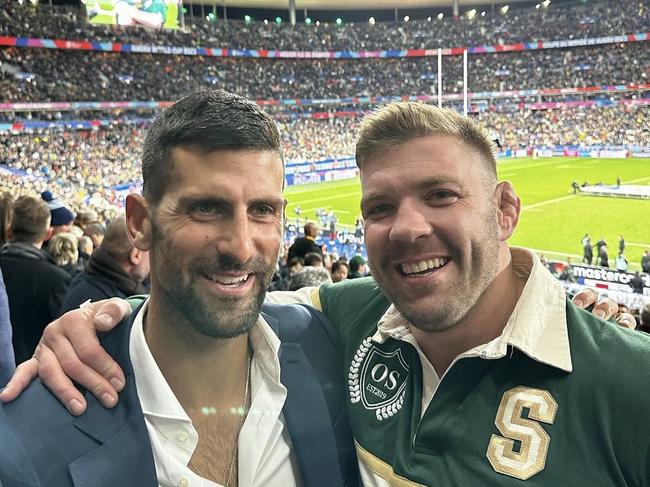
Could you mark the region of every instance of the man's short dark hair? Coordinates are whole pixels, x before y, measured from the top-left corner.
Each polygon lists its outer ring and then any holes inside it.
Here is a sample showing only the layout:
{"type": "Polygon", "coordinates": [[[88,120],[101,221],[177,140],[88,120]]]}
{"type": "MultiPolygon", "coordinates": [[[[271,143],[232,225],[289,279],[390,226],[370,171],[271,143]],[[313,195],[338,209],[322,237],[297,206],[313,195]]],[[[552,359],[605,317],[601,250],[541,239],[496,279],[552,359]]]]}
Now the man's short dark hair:
{"type": "Polygon", "coordinates": [[[96,222],[87,225],[85,229],[85,234],[88,235],[98,235],[102,236],[106,234],[106,228],[103,224],[96,222]]]}
{"type": "Polygon", "coordinates": [[[49,228],[51,216],[49,208],[45,202],[38,198],[26,196],[21,196],[14,202],[11,221],[11,225],[14,241],[29,243],[37,243],[43,239],[49,228]]]}
{"type": "Polygon", "coordinates": [[[338,268],[345,267],[349,272],[349,267],[347,263],[339,260],[332,263],[331,272],[332,274],[338,271],[340,269],[338,268]]]}
{"type": "Polygon", "coordinates": [[[173,167],[171,152],[173,148],[181,146],[195,146],[208,153],[222,149],[267,150],[276,152],[282,157],[281,144],[278,130],[271,117],[253,102],[243,97],[221,90],[212,90],[194,93],[183,98],[163,112],[153,123],[149,130],[144,144],[142,164],[143,180],[143,193],[148,202],[155,206],[163,196],[173,167]]]}
{"type": "Polygon", "coordinates": [[[323,263],[323,257],[319,254],[315,252],[310,252],[305,255],[304,260],[304,265],[307,266],[313,266],[317,263],[323,263]]]}

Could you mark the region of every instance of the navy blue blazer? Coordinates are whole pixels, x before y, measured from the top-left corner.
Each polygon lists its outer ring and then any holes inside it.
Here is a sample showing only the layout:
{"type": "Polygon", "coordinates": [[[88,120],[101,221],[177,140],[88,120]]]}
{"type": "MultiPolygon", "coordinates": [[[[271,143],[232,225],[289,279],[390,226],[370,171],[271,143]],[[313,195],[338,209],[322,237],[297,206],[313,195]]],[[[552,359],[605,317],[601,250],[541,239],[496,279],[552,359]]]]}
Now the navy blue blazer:
{"type": "MultiPolygon", "coordinates": [[[[0,487],[158,487],[150,442],[137,394],[128,348],[134,313],[101,340],[103,345],[125,371],[126,385],[115,408],[106,410],[90,393],[84,391],[88,407],[87,412],[79,417],[70,416],[67,411],[40,381],[34,381],[16,401],[0,406],[0,487]]],[[[281,380],[288,392],[283,411],[305,487],[339,487],[360,485],[353,438],[345,411],[344,374],[337,335],[323,314],[304,305],[279,305],[265,304],[262,314],[281,340],[280,354],[281,380]]]]}

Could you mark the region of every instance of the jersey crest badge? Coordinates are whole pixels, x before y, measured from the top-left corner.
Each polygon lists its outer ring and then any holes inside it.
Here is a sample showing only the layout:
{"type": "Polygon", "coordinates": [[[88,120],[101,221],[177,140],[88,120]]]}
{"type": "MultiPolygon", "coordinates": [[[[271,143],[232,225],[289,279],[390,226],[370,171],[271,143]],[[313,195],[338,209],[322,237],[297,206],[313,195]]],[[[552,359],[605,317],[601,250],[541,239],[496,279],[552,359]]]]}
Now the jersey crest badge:
{"type": "Polygon", "coordinates": [[[388,352],[379,349],[371,342],[371,337],[367,337],[360,345],[353,358],[349,370],[348,379],[350,400],[353,404],[361,403],[364,408],[375,412],[377,420],[382,421],[395,415],[403,406],[405,390],[409,371],[409,367],[403,357],[401,349],[388,352]]]}

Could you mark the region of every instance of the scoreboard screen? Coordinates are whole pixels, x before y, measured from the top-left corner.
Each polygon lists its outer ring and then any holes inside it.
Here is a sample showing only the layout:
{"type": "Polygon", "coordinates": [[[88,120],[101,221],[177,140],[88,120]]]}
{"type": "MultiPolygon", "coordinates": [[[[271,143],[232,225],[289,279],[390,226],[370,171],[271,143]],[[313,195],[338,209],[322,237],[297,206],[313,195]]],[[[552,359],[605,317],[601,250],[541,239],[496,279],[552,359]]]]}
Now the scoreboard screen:
{"type": "Polygon", "coordinates": [[[156,28],[175,29],[179,27],[182,13],[182,0],[84,0],[88,21],[92,24],[126,25],[156,28]]]}

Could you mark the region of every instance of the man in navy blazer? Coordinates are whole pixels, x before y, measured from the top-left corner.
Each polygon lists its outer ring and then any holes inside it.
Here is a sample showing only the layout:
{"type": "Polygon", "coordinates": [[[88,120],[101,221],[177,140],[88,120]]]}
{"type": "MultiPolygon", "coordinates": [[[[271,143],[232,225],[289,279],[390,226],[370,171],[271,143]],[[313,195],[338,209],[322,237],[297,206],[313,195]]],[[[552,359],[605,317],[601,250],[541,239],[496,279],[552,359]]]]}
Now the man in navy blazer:
{"type": "Polygon", "coordinates": [[[218,90],[188,95],[163,112],[152,125],[146,137],[143,154],[143,195],[131,194],[126,199],[127,234],[135,247],[150,254],[151,297],[117,331],[104,336],[103,343],[127,374],[117,407],[106,410],[87,393],[88,411],[75,419],[39,382],[30,387],[20,399],[0,409],[0,430],[8,430],[9,444],[0,439],[0,480],[7,486],[81,487],[193,485],[209,481],[229,487],[333,487],[358,483],[353,442],[344,408],[344,372],[335,365],[341,363],[334,337],[323,320],[302,307],[261,307],[277,263],[282,236],[285,201],[282,195],[284,172],[279,133],[272,119],[255,104],[239,96],[218,90]]]}
{"type": "MultiPolygon", "coordinates": [[[[121,486],[154,487],[158,485],[152,452],[142,410],[139,403],[129,352],[129,335],[136,311],[102,339],[102,344],[125,371],[126,385],[115,408],[106,410],[89,392],[84,394],[88,407],[84,416],[73,417],[39,380],[33,382],[17,400],[0,406],[0,487],[110,487],[121,486]]],[[[346,414],[342,362],[337,336],[326,318],[319,311],[300,305],[283,305],[265,304],[261,314],[282,341],[280,350],[281,380],[288,392],[283,412],[295,451],[304,487],[335,487],[354,486],[358,484],[358,472],[353,440],[346,414]]]]}

